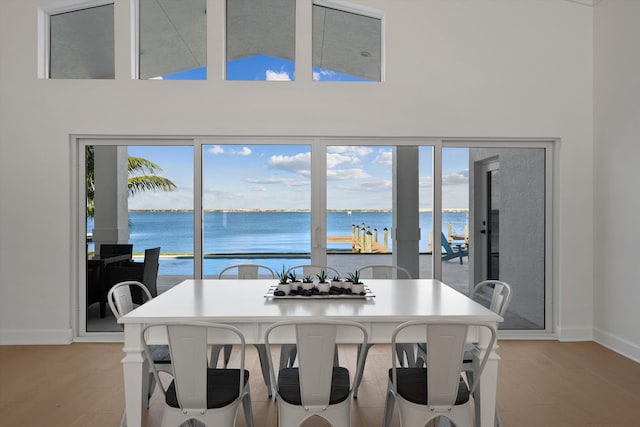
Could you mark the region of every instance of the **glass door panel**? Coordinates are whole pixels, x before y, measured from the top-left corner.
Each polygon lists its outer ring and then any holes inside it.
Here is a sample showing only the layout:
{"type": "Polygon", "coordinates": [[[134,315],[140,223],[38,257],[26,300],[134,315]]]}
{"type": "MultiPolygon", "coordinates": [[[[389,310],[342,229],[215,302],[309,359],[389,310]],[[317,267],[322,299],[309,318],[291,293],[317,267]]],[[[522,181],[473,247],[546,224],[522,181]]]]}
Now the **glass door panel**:
{"type": "Polygon", "coordinates": [[[546,150],[542,148],[476,148],[444,147],[442,157],[442,281],[467,294],[473,285],[483,280],[492,279],[504,281],[512,286],[513,298],[501,329],[540,330],[545,329],[545,241],[546,223],[546,150]]]}
{"type": "Polygon", "coordinates": [[[392,219],[392,147],[388,146],[328,146],[326,153],[327,181],[326,185],[327,197],[327,262],[344,276],[355,271],[359,267],[370,264],[391,264],[393,246],[391,237],[392,219]]]}
{"type": "Polygon", "coordinates": [[[86,276],[85,280],[86,312],[86,332],[122,331],[106,304],[106,293],[117,276],[124,280],[142,280],[132,269],[126,270],[121,263],[105,264],[95,259],[106,245],[131,245],[132,261],[142,266],[146,249],[160,247],[160,256],[156,283],[145,283],[153,295],[160,294],[185,278],[192,278],[194,273],[193,262],[193,146],[146,145],[140,146],[91,145],[85,147],[86,183],[86,276]],[[117,266],[123,277],[112,268],[117,266]]]}
{"type": "Polygon", "coordinates": [[[442,227],[437,238],[437,245],[442,254],[442,280],[447,284],[466,294],[469,292],[469,199],[469,149],[465,147],[443,147],[442,152],[442,227]]]}
{"type": "Polygon", "coordinates": [[[311,244],[310,231],[310,182],[311,154],[309,145],[271,145],[264,144],[242,145],[221,144],[203,146],[203,277],[217,277],[221,269],[229,265],[243,263],[254,263],[266,265],[276,271],[295,265],[309,262],[311,244]]]}

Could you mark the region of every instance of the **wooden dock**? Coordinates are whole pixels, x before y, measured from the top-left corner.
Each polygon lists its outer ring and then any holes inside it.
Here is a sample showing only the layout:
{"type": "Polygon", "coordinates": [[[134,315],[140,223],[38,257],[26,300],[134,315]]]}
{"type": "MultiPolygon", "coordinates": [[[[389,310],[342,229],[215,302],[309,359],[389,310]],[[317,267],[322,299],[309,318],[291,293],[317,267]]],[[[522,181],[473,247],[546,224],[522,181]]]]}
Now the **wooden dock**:
{"type": "MultiPolygon", "coordinates": [[[[363,252],[360,242],[356,240],[350,235],[336,235],[332,236],[327,236],[327,242],[338,243],[351,243],[352,247],[352,252],[357,253],[363,252]]],[[[390,253],[391,251],[378,242],[371,242],[372,247],[371,251],[366,253],[390,253]]]]}

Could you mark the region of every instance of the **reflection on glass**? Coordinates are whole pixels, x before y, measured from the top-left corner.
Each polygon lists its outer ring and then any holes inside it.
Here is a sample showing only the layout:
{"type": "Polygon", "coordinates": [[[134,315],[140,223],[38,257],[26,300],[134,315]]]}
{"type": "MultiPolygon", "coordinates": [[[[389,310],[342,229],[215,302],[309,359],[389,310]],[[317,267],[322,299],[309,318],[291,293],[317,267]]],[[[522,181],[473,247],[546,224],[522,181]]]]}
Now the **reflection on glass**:
{"type": "Polygon", "coordinates": [[[201,80],[206,79],[206,0],[166,0],[161,2],[154,0],[139,0],[139,79],[201,80]]]}
{"type": "Polygon", "coordinates": [[[226,80],[279,80],[283,81],[294,80],[295,42],[295,0],[251,0],[245,1],[227,0],[226,8],[226,80]]]}
{"type": "Polygon", "coordinates": [[[115,78],[114,45],[114,9],[113,4],[77,10],[59,14],[51,15],[49,21],[50,38],[49,55],[49,78],[80,79],[111,79],[115,78]]]}
{"type": "Polygon", "coordinates": [[[356,13],[325,6],[313,4],[313,79],[317,81],[381,81],[381,49],[382,43],[381,36],[382,22],[380,18],[368,16],[363,13],[356,13]]]}

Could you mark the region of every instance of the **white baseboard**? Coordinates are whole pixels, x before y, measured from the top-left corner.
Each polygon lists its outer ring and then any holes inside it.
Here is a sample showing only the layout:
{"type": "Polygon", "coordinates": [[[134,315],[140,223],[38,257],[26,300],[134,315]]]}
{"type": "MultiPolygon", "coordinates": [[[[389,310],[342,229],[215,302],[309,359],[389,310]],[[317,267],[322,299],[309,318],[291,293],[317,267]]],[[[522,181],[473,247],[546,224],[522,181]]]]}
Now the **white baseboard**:
{"type": "Polygon", "coordinates": [[[73,333],[72,329],[64,329],[46,330],[0,330],[0,345],[47,345],[70,344],[73,340],[73,333]]]}
{"type": "Polygon", "coordinates": [[[640,345],[630,342],[629,341],[609,333],[600,329],[594,329],[594,341],[630,359],[640,363],[640,345]]]}
{"type": "Polygon", "coordinates": [[[572,341],[594,341],[593,328],[567,328],[557,327],[556,330],[557,336],[559,341],[571,342],[572,341]]]}

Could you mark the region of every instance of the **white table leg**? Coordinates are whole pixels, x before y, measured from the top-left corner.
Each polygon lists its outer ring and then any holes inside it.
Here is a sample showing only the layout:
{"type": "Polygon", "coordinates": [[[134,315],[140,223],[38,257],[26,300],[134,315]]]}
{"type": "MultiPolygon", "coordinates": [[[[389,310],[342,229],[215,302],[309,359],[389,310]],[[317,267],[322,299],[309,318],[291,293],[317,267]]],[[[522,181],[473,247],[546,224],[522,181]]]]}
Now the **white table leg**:
{"type": "MultiPolygon", "coordinates": [[[[497,341],[493,348],[489,349],[491,353],[487,361],[478,386],[475,393],[475,404],[476,420],[479,420],[478,427],[494,427],[495,423],[496,394],[497,390],[498,365],[500,358],[495,351],[498,347],[497,341]]],[[[486,330],[480,330],[480,340],[474,353],[473,365],[475,371],[479,366],[480,362],[484,356],[490,336],[486,330]]]]}
{"type": "Polygon", "coordinates": [[[127,427],[141,427],[142,417],[142,408],[143,376],[148,376],[148,372],[145,368],[140,337],[141,324],[126,324],[124,329],[125,341],[123,350],[126,356],[122,359],[124,378],[125,400],[125,406],[127,427]]]}

